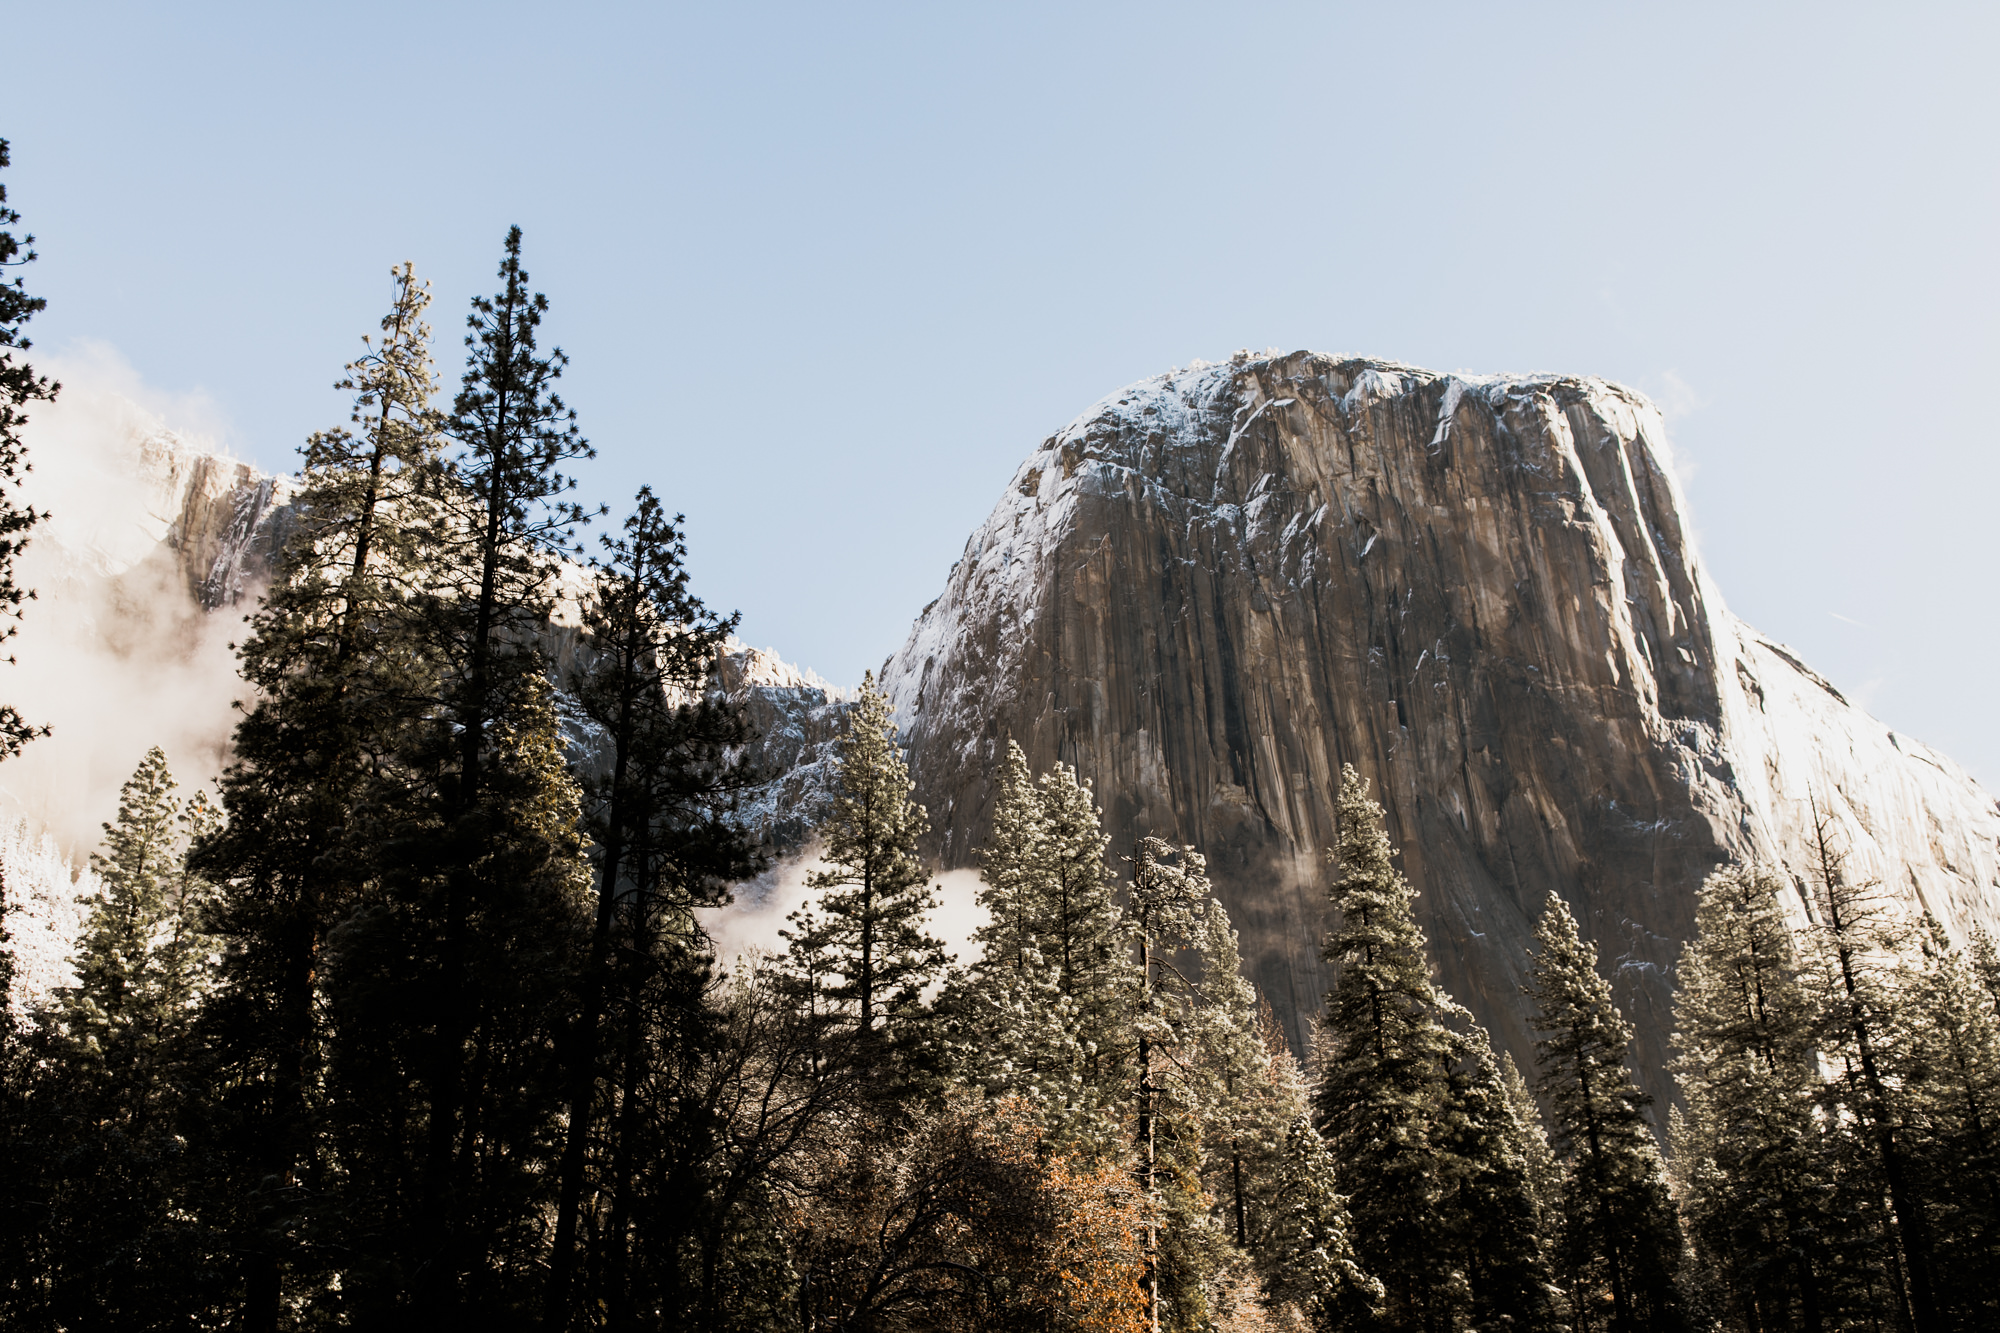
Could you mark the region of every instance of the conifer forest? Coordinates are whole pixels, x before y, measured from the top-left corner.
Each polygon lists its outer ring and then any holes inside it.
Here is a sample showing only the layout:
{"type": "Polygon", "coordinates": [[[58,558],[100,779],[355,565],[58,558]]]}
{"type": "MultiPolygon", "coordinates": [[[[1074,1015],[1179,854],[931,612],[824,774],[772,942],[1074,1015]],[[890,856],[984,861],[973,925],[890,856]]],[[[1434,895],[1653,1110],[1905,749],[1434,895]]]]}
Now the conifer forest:
{"type": "MultiPolygon", "coordinates": [[[[353,417],[305,440],[274,581],[248,611],[236,644],[243,698],[225,770],[175,774],[157,748],[133,771],[92,862],[103,886],[75,948],[75,984],[0,1033],[0,1326],[13,1330],[611,1329],[881,1333],[922,1330],[1379,1330],[1414,1333],[1995,1329],[2000,1316],[2000,949],[1903,913],[1849,864],[1837,827],[1821,820],[1813,875],[1802,886],[1760,864],[1723,865],[1703,881],[1673,1003],[1675,1104],[1642,1093],[1605,965],[1559,895],[1542,907],[1529,975],[1537,1060],[1521,1068],[1441,986],[1375,792],[1351,765],[1339,777],[1337,841],[1323,850],[1331,985],[1306,1050],[1295,1050],[1240,966],[1239,941],[1196,849],[1107,827],[1090,783],[1004,748],[991,833],[976,853],[986,922],[963,957],[934,935],[935,874],[890,703],[871,677],[845,715],[818,866],[776,952],[725,958],[702,920],[770,859],[737,817],[751,723],[709,680],[733,621],[695,596],[675,496],[642,488],[624,515],[588,514],[572,493],[593,452],[568,404],[516,228],[505,236],[494,294],[471,303],[457,381],[437,365],[426,282],[398,267],[380,325],[339,378],[353,417]],[[578,627],[554,627],[559,598],[578,604],[578,627]]],[[[28,466],[19,428],[60,387],[30,365],[30,243],[0,206],[0,495],[28,466]]],[[[0,512],[0,612],[35,614],[12,566],[40,515],[11,500],[0,512]]],[[[41,740],[37,719],[5,709],[0,734],[10,754],[41,740]]]]}

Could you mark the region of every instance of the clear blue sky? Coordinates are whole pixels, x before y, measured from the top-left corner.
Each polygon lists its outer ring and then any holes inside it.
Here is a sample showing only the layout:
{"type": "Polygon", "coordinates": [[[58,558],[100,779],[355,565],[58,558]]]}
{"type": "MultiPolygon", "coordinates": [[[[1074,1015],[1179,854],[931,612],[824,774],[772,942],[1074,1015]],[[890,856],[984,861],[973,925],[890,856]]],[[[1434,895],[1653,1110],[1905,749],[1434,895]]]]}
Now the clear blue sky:
{"type": "Polygon", "coordinates": [[[409,258],[437,285],[436,329],[450,376],[467,297],[488,290],[506,225],[524,225],[529,270],[554,303],[547,329],[575,358],[566,393],[601,452],[585,487],[615,505],[647,479],[688,516],[698,592],[745,615],[746,636],[845,682],[892,651],[1026,451],[1106,391],[1180,363],[1272,346],[1387,356],[1441,369],[1563,371],[1611,376],[1667,405],[1707,561],[1733,608],[1904,730],[2000,784],[1994,598],[2000,87],[1994,6],[1282,5],[115,5],[71,1],[8,11],[0,131],[15,147],[8,191],[41,239],[39,345],[58,352],[86,337],[113,343],[155,388],[210,395],[238,454],[280,470],[309,430],[345,419],[331,382],[385,305],[390,264],[409,258]]]}

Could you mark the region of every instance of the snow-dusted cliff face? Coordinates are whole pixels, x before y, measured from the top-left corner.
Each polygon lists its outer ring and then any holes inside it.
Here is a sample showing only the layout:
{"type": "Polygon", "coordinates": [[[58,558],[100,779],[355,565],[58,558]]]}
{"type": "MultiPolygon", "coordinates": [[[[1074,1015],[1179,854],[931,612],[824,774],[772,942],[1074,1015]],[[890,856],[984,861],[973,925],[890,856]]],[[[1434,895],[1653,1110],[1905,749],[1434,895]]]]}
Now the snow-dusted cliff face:
{"type": "Polygon", "coordinates": [[[831,685],[812,672],[784,662],[776,654],[732,641],[716,668],[711,687],[741,705],[757,738],[747,758],[764,779],[741,806],[741,817],[767,847],[782,853],[803,843],[829,811],[835,779],[835,742],[850,692],[831,685]]]}
{"type": "Polygon", "coordinates": [[[2000,923],[2000,808],[1949,760],[1871,720],[1785,651],[1730,616],[1694,558],[1657,411],[1638,394],[1594,379],[1445,376],[1397,364],[1296,354],[1180,370],[1109,396],[1032,453],[885,671],[946,865],[967,865],[990,820],[995,759],[1011,737],[1040,769],[1060,759],[1094,782],[1118,851],[1146,832],[1197,846],[1244,936],[1247,965],[1298,1041],[1328,981],[1319,953],[1338,770],[1351,761],[1384,803],[1443,981],[1518,1057],[1532,1055],[1520,987],[1532,922],[1551,888],[1566,897],[1615,978],[1653,1092],[1664,1095],[1672,973],[1704,875],[1730,858],[1762,858],[1802,877],[1808,794],[1833,809],[1861,869],[1963,931],[1973,920],[2000,923]]]}
{"type": "Polygon", "coordinates": [[[92,475],[65,477],[66,490],[47,504],[54,512],[49,526],[35,531],[29,550],[41,597],[66,597],[91,580],[125,583],[133,596],[153,596],[158,590],[138,583],[164,571],[198,608],[211,612],[254,595],[268,576],[270,558],[288,527],[290,480],[262,474],[251,466],[201,449],[168,430],[133,437],[127,447],[100,460],[92,475]]]}
{"type": "MultiPolygon", "coordinates": [[[[1662,1095],[1673,971],[1703,876],[1724,860],[1760,858],[1802,877],[1808,796],[1832,810],[1862,872],[1962,932],[1975,920],[2000,926],[2000,809],[1960,768],[1855,709],[1792,655],[1730,616],[1690,550],[1657,412],[1637,394],[1591,379],[1444,376],[1399,365],[1298,354],[1180,370],[1108,397],[1032,453],[885,671],[944,867],[968,867],[990,820],[994,762],[1011,736],[1039,769],[1061,759],[1094,781],[1119,853],[1145,832],[1196,845],[1241,930],[1251,974],[1299,1041],[1328,980],[1319,953],[1338,766],[1352,761],[1384,801],[1444,983],[1523,1060],[1532,1055],[1520,992],[1530,925],[1550,888],[1569,899],[1639,1030],[1638,1063],[1662,1095]]],[[[0,793],[62,847],[0,825],[0,865],[21,884],[39,987],[51,985],[77,916],[67,881],[145,747],[161,742],[190,786],[219,769],[237,696],[228,609],[256,593],[290,517],[285,484],[152,430],[62,463],[72,471],[23,571],[41,594],[22,634],[10,699],[58,732],[0,770],[0,793]]],[[[744,703],[761,735],[749,758],[769,775],[743,814],[774,851],[799,846],[826,805],[845,693],[767,652],[732,644],[712,687],[744,703]]],[[[550,630],[559,674],[589,651],[566,612],[550,630]]],[[[568,569],[563,597],[584,596],[588,577],[568,569]]]]}

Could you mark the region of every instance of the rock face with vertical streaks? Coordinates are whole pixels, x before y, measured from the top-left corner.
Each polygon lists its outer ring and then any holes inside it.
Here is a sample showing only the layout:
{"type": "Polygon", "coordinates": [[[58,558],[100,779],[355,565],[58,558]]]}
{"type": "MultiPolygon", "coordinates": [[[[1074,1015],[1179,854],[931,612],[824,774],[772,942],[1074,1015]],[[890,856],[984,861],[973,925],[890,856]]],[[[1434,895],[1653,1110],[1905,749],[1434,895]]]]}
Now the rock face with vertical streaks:
{"type": "Polygon", "coordinates": [[[1568,899],[1639,1031],[1634,1063],[1663,1098],[1673,966],[1694,924],[1695,887],[1729,858],[1761,858],[1803,877],[1808,793],[1833,809],[1859,866],[1962,932],[2000,910],[2000,808],[1954,763],[1869,719],[1790,654],[1729,615],[1691,550],[1657,412],[1641,395],[1594,378],[1446,376],[1392,363],[1299,353],[1179,370],[1109,396],[1033,452],[884,673],[945,865],[966,866],[990,823],[996,756],[1012,737],[1039,769],[1061,760],[1094,782],[1119,849],[1146,832],[1197,847],[1242,933],[1250,973],[1299,1042],[1329,980],[1320,952],[1336,784],[1344,762],[1372,780],[1413,886],[1441,981],[1525,1063],[1533,1058],[1522,983],[1532,923],[1550,890],[1568,899]]]}
{"type": "MultiPolygon", "coordinates": [[[[1146,832],[1197,847],[1242,934],[1247,968],[1301,1046],[1328,980],[1320,952],[1337,773],[1348,762],[1373,781],[1418,900],[1440,979],[1525,1064],[1533,1059],[1521,985],[1531,924],[1550,890],[1568,899],[1638,1030],[1634,1066],[1663,1098],[1673,972],[1703,876],[1728,859],[1762,859],[1803,880],[1809,797],[1832,812],[1858,873],[1877,877],[1911,910],[1931,909],[1961,938],[1974,921],[2000,927],[2000,809],[1959,767],[1864,715],[1795,656],[1730,616],[1690,550],[1657,411],[1638,394],[1592,378],[1446,376],[1391,363],[1296,354],[1178,370],[1107,397],[1031,454],[884,672],[943,866],[966,867],[988,831],[995,764],[1006,739],[1019,740],[1037,769],[1065,761],[1094,782],[1119,851],[1146,832]]],[[[121,658],[182,652],[208,617],[254,597],[294,516],[285,482],[159,434],[134,440],[129,506],[77,514],[72,537],[36,536],[43,618],[69,603],[79,652],[121,658]]],[[[774,851],[798,848],[827,803],[844,694],[769,654],[733,643],[711,686],[745,705],[762,735],[749,756],[770,778],[744,805],[744,818],[774,851]]],[[[548,642],[559,675],[580,649],[574,614],[559,615],[548,642]]],[[[213,690],[217,736],[227,734],[230,679],[213,690]]],[[[562,571],[565,603],[587,594],[587,573],[562,571]]],[[[571,717],[579,758],[589,763],[590,729],[571,717]]]]}

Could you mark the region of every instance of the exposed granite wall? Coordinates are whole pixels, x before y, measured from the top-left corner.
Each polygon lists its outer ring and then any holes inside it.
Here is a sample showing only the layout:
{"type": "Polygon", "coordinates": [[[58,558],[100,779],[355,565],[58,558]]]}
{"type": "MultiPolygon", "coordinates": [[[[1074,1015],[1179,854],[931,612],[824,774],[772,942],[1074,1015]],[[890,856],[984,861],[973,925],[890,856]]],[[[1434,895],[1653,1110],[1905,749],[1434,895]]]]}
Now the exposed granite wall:
{"type": "Polygon", "coordinates": [[[1298,354],[1176,371],[1105,399],[1031,454],[885,672],[944,864],[966,866],[990,822],[994,757],[1011,736],[1038,767],[1069,762],[1095,783],[1118,849],[1148,832],[1197,846],[1244,937],[1247,968],[1299,1041],[1329,979],[1319,954],[1337,774],[1348,761],[1376,784],[1443,981],[1523,1061],[1532,1056],[1520,986],[1532,921],[1551,888],[1567,898],[1614,978],[1651,1090],[1664,1096],[1672,973],[1704,874],[1730,857],[1763,857],[1803,874],[1801,830],[1808,787],[1835,807],[1860,862],[1963,928],[2000,908],[2000,810],[1960,769],[1848,706],[1824,681],[1730,616],[1695,562],[1655,409],[1639,395],[1596,379],[1449,377],[1389,363],[1298,354]]]}
{"type": "MultiPolygon", "coordinates": [[[[1807,793],[1830,805],[1863,872],[1962,933],[1975,919],[2000,927],[2000,809],[1956,764],[1868,718],[1790,654],[1730,616],[1690,549],[1656,411],[1639,395],[1596,379],[1444,376],[1396,364],[1298,354],[1180,370],[1109,396],[1033,452],[886,670],[941,863],[967,867],[990,821],[993,764],[1006,738],[1019,739],[1038,769],[1061,759],[1095,782],[1119,851],[1145,832],[1196,845],[1244,936],[1246,966],[1299,1043],[1328,980],[1318,953],[1338,767],[1350,761],[1377,786],[1444,983],[1524,1062],[1533,1058],[1519,987],[1532,920],[1550,888],[1569,900],[1639,1031],[1636,1062],[1662,1097],[1673,972],[1702,876],[1728,858],[1762,858],[1803,876],[1807,793]]],[[[290,520],[285,483],[158,438],[140,447],[163,559],[203,609],[220,609],[254,593],[290,520]]],[[[744,813],[774,849],[797,845],[825,801],[843,694],[769,654],[734,645],[713,686],[745,702],[763,736],[752,755],[772,776],[744,813]]],[[[570,569],[550,646],[564,664],[579,652],[573,604],[588,580],[570,569]]]]}

